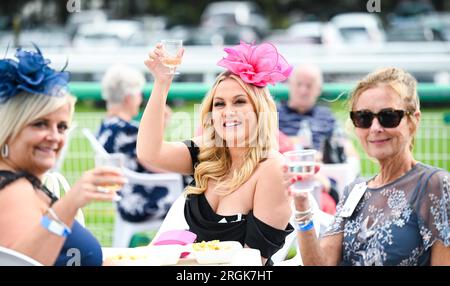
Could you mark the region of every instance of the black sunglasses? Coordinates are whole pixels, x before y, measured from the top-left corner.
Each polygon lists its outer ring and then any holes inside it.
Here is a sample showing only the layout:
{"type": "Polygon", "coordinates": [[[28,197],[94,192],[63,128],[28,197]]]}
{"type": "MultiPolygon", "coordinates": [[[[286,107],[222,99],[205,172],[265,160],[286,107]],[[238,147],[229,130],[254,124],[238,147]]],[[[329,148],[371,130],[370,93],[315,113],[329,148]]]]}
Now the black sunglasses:
{"type": "Polygon", "coordinates": [[[409,116],[413,113],[409,111],[400,110],[396,110],[388,108],[389,109],[382,109],[379,113],[374,113],[368,110],[354,111],[350,111],[350,117],[355,127],[362,128],[370,128],[375,117],[377,118],[381,126],[385,128],[394,128],[398,126],[405,115],[409,116]]]}

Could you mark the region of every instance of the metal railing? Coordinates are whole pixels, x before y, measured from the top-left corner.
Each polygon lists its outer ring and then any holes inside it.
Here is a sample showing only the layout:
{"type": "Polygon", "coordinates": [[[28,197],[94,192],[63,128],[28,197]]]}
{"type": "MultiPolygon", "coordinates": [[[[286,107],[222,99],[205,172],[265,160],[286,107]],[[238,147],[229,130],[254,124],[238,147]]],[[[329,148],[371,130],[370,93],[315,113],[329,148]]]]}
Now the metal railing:
{"type": "MultiPolygon", "coordinates": [[[[379,44],[330,46],[318,45],[276,45],[279,50],[289,63],[295,66],[304,62],[316,64],[323,70],[324,74],[366,74],[380,67],[393,66],[402,68],[414,74],[434,74],[438,72],[450,72],[450,44],[446,42],[388,42],[379,44]]],[[[68,62],[67,70],[74,74],[91,74],[98,78],[102,74],[114,63],[123,63],[134,67],[144,72],[148,72],[143,63],[144,60],[153,47],[126,47],[108,48],[82,48],[44,49],[44,55],[52,61],[52,65],[57,69],[64,66],[68,62]]],[[[183,74],[202,74],[202,82],[209,83],[214,81],[214,77],[224,69],[215,64],[225,55],[222,46],[187,46],[182,64],[178,70],[183,74]]],[[[10,57],[14,51],[9,51],[10,57]]]]}

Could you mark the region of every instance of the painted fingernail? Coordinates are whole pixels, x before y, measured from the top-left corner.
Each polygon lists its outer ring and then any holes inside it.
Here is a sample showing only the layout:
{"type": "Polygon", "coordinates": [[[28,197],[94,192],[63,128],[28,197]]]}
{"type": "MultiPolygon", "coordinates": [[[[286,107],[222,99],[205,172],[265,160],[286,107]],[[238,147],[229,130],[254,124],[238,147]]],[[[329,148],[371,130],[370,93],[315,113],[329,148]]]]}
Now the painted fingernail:
{"type": "Polygon", "coordinates": [[[295,178],[298,180],[302,180],[302,176],[300,175],[299,175],[295,178]]]}
{"type": "Polygon", "coordinates": [[[290,183],[295,183],[296,182],[296,178],[291,178],[290,181],[290,183]]]}
{"type": "Polygon", "coordinates": [[[314,169],[315,174],[316,173],[320,170],[320,166],[318,165],[316,165],[314,169]]]}

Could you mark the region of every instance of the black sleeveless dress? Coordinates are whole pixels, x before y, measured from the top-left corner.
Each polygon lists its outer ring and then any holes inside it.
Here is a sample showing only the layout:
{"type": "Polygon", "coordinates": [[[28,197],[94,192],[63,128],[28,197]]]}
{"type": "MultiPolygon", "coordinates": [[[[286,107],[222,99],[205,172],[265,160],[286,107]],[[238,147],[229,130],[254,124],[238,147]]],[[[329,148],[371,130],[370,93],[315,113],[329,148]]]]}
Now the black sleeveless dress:
{"type": "MultiPolygon", "coordinates": [[[[238,241],[243,245],[247,245],[248,247],[260,250],[262,256],[268,258],[267,265],[272,265],[270,257],[276,252],[283,247],[285,241],[285,237],[293,231],[293,228],[289,223],[284,231],[274,228],[255,217],[252,210],[247,214],[227,216],[218,215],[213,210],[209,204],[204,194],[197,195],[191,194],[187,196],[184,214],[191,231],[197,234],[197,241],[221,240],[225,241],[229,240],[238,241]]],[[[188,140],[183,142],[188,146],[194,168],[198,163],[199,147],[192,141],[188,140]]],[[[195,184],[194,180],[191,184],[195,184]]]]}

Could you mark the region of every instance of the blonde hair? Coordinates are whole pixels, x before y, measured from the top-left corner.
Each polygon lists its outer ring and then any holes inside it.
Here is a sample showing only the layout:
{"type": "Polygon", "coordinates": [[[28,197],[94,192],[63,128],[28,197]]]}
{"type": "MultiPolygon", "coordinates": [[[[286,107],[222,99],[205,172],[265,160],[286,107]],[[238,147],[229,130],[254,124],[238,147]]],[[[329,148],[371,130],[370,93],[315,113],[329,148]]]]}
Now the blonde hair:
{"type": "Polygon", "coordinates": [[[276,107],[275,103],[267,87],[261,88],[244,82],[237,76],[227,71],[219,75],[209,93],[203,100],[201,110],[201,121],[203,132],[203,139],[205,144],[200,148],[199,157],[199,162],[194,171],[194,176],[196,185],[187,187],[186,194],[200,194],[206,191],[210,179],[218,182],[216,187],[217,193],[224,196],[231,193],[247,181],[253,173],[259,163],[268,157],[268,154],[271,149],[277,149],[276,133],[278,129],[278,121],[276,107]],[[233,79],[243,88],[249,97],[257,117],[258,130],[256,133],[256,138],[251,139],[241,167],[233,172],[231,177],[226,176],[231,167],[231,159],[229,151],[224,140],[216,136],[211,117],[213,99],[219,84],[226,79],[233,79]]]}
{"type": "MultiPolygon", "coordinates": [[[[367,90],[381,85],[385,85],[392,89],[401,99],[405,106],[406,111],[413,113],[420,110],[420,103],[417,91],[417,80],[410,74],[401,69],[391,67],[389,68],[382,68],[368,75],[358,82],[357,85],[353,91],[349,100],[349,110],[354,110],[355,105],[362,93],[367,90]]],[[[412,131],[411,129],[412,139],[410,145],[410,150],[412,150],[414,145],[415,136],[419,122],[415,116],[407,116],[408,122],[412,123],[412,131]]]]}
{"type": "Polygon", "coordinates": [[[60,96],[52,96],[41,94],[31,94],[24,92],[9,99],[7,102],[0,104],[0,122],[2,122],[2,128],[0,128],[0,148],[4,146],[8,139],[14,139],[24,127],[35,120],[55,111],[68,103],[70,107],[70,120],[71,120],[74,110],[76,98],[67,93],[60,96]]]}

